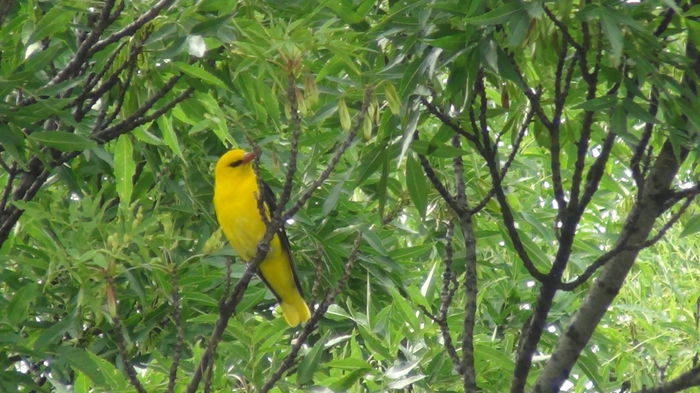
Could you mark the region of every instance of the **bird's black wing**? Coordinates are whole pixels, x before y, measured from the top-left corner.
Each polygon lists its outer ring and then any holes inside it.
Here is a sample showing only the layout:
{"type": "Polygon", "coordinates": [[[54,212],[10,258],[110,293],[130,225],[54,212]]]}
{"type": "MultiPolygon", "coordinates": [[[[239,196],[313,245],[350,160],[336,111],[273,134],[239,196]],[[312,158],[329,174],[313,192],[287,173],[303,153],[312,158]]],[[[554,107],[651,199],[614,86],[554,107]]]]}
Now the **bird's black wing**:
{"type": "MultiPolygon", "coordinates": [[[[287,253],[290,263],[295,283],[300,294],[303,296],[301,285],[296,271],[294,261],[291,252],[291,246],[284,227],[285,222],[282,222],[277,232],[283,250],[287,253]]],[[[262,199],[269,212],[268,217],[275,211],[277,206],[275,194],[266,182],[262,181],[263,190],[262,191],[262,199]]],[[[259,274],[260,277],[271,290],[274,294],[274,291],[261,274],[259,274]]],[[[275,296],[280,300],[278,295],[275,292],[275,296]]]]}

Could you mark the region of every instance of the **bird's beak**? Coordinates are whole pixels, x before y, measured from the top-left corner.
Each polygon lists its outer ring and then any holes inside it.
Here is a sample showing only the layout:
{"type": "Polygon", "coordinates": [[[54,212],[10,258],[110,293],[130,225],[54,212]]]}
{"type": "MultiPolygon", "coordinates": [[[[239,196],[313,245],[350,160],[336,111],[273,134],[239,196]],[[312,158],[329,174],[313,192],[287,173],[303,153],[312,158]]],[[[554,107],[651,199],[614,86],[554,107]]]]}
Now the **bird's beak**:
{"type": "Polygon", "coordinates": [[[242,160],[243,163],[247,163],[251,161],[256,157],[256,153],[254,152],[249,152],[244,155],[241,160],[242,160]]]}

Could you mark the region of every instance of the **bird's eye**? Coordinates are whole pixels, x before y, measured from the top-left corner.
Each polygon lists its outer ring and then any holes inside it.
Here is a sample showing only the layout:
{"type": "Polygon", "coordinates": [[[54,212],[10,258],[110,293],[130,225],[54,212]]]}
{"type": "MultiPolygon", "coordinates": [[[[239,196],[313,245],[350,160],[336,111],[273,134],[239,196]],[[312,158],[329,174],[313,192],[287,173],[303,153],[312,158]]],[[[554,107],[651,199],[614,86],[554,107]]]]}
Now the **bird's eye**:
{"type": "Polygon", "coordinates": [[[236,167],[240,165],[241,163],[242,165],[242,160],[238,160],[233,162],[228,166],[232,167],[236,167]]]}

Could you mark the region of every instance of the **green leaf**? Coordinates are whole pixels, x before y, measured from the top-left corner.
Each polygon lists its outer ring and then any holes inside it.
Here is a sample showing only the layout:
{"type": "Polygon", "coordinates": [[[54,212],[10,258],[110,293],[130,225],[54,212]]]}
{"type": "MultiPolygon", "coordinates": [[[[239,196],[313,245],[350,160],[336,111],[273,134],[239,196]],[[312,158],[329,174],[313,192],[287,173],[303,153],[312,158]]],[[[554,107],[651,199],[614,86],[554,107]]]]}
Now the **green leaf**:
{"type": "Polygon", "coordinates": [[[268,291],[266,288],[254,288],[250,287],[246,292],[246,296],[242,299],[240,304],[236,307],[237,313],[244,313],[263,302],[267,295],[268,291]]]}
{"type": "Polygon", "coordinates": [[[325,348],[330,331],[327,331],[322,338],[317,341],[309,352],[304,357],[299,365],[297,373],[297,384],[304,385],[313,382],[313,376],[319,365],[323,357],[325,348]]]}
{"type": "Polygon", "coordinates": [[[388,253],[386,249],[383,244],[382,239],[372,230],[367,229],[363,229],[362,232],[363,237],[368,244],[380,255],[384,256],[388,253]]]}
{"type": "Polygon", "coordinates": [[[700,17],[700,4],[696,4],[692,6],[687,10],[687,11],[682,14],[684,18],[696,17],[700,17]]]}
{"type": "Polygon", "coordinates": [[[607,376],[601,373],[601,367],[600,363],[595,355],[591,352],[585,351],[579,358],[578,362],[576,364],[590,380],[593,384],[596,391],[601,391],[606,390],[601,385],[601,381],[603,381],[607,376]]]}
{"type": "Polygon", "coordinates": [[[387,386],[391,389],[402,389],[406,388],[406,387],[426,378],[426,375],[419,374],[421,375],[415,375],[402,378],[393,381],[387,386]]]}
{"type": "Polygon", "coordinates": [[[130,205],[133,188],[133,177],[135,173],[135,163],[133,157],[133,147],[131,141],[131,136],[124,134],[119,137],[115,145],[114,158],[114,170],[116,182],[116,189],[120,199],[120,203],[124,206],[130,205]]]}
{"type": "Polygon", "coordinates": [[[37,350],[44,350],[59,340],[70,327],[74,320],[73,316],[68,316],[70,317],[65,317],[60,321],[54,324],[42,332],[41,334],[34,343],[34,348],[37,350]]]}
{"type": "Polygon", "coordinates": [[[406,69],[403,73],[403,76],[399,85],[399,94],[400,98],[406,100],[413,92],[420,79],[421,63],[422,63],[420,58],[417,58],[408,65],[406,69]]]}
{"type": "Polygon", "coordinates": [[[700,231],[700,214],[697,214],[692,217],[686,222],[682,231],[680,237],[688,236],[696,233],[700,231]]]}
{"type": "Polygon", "coordinates": [[[397,289],[392,287],[390,290],[392,296],[394,307],[398,310],[400,315],[403,317],[403,321],[407,323],[411,326],[414,331],[419,331],[420,327],[418,321],[415,310],[403,296],[399,292],[397,289]]]}
{"type": "Polygon", "coordinates": [[[366,361],[362,359],[350,358],[341,358],[325,363],[324,366],[335,368],[345,369],[349,370],[364,369],[371,369],[373,366],[366,361]]]}
{"type": "Polygon", "coordinates": [[[385,97],[388,103],[391,112],[395,115],[399,115],[401,111],[401,101],[399,97],[395,87],[390,81],[384,84],[385,90],[385,97]]]}
{"type": "Polygon", "coordinates": [[[35,283],[27,283],[16,292],[7,306],[7,313],[5,317],[10,324],[14,326],[18,326],[29,316],[27,315],[30,306],[41,293],[38,287],[35,283]]]}
{"type": "Polygon", "coordinates": [[[615,105],[617,98],[613,96],[606,95],[601,97],[594,98],[574,106],[575,109],[582,109],[586,111],[596,111],[609,108],[615,105]]]}
{"type": "Polygon", "coordinates": [[[393,259],[399,260],[404,259],[409,259],[418,258],[423,256],[431,251],[434,246],[433,244],[426,244],[422,245],[409,247],[398,248],[390,251],[389,256],[393,259]]]}
{"type": "Polygon", "coordinates": [[[225,83],[220,79],[218,77],[203,69],[186,63],[180,62],[174,62],[173,65],[178,69],[187,75],[201,80],[209,84],[226,89],[227,87],[225,83]]]}
{"type": "Polygon", "coordinates": [[[369,369],[357,369],[342,376],[338,378],[328,386],[335,391],[346,391],[356,382],[369,372],[369,369]]]}
{"type": "Polygon", "coordinates": [[[78,372],[74,382],[73,387],[75,393],[89,393],[90,391],[90,384],[88,378],[84,373],[78,372]]]}
{"type": "Polygon", "coordinates": [[[421,217],[425,217],[427,206],[427,194],[429,189],[421,166],[415,158],[411,156],[408,156],[406,164],[406,185],[412,200],[421,217]]]}
{"type": "Polygon", "coordinates": [[[96,384],[104,387],[106,383],[105,377],[102,372],[100,367],[93,359],[85,349],[62,346],[56,349],[57,354],[74,367],[79,370],[89,378],[96,384]]]}
{"type": "Polygon", "coordinates": [[[492,365],[495,369],[499,370],[503,373],[511,373],[514,369],[514,362],[507,354],[490,344],[477,342],[475,345],[475,359],[477,363],[484,363],[492,365]]]}
{"type": "Polygon", "coordinates": [[[62,131],[38,131],[29,135],[29,139],[36,141],[42,144],[64,152],[68,152],[86,150],[97,146],[97,143],[93,140],[84,136],[62,131]]]}
{"type": "Polygon", "coordinates": [[[352,123],[351,117],[345,100],[341,98],[338,102],[338,113],[340,120],[341,128],[345,131],[350,130],[352,123]]]}
{"type": "Polygon", "coordinates": [[[645,122],[650,123],[656,123],[657,121],[651,113],[643,108],[632,100],[626,98],[623,102],[623,107],[627,110],[629,114],[645,122]]]}
{"type": "Polygon", "coordinates": [[[619,63],[622,55],[624,44],[623,34],[613,17],[604,10],[601,10],[601,24],[604,32],[610,43],[612,51],[611,58],[613,65],[617,66],[619,63]]]}
{"type": "Polygon", "coordinates": [[[413,360],[415,361],[410,361],[398,363],[394,365],[390,368],[385,371],[385,377],[392,379],[397,379],[405,377],[408,373],[414,369],[420,364],[420,360],[413,360]]]}
{"type": "Polygon", "coordinates": [[[530,19],[529,15],[527,11],[524,10],[513,14],[509,19],[508,28],[509,26],[510,32],[509,37],[507,42],[507,46],[512,49],[518,47],[527,37],[527,31],[530,25],[530,19]]]}
{"type": "Polygon", "coordinates": [[[622,107],[616,106],[612,113],[611,118],[610,124],[611,128],[611,131],[617,134],[623,134],[627,133],[627,119],[625,111],[622,107]]]}
{"type": "Polygon", "coordinates": [[[393,359],[393,356],[388,349],[375,334],[361,326],[358,326],[357,328],[364,342],[364,346],[369,349],[378,360],[393,359]]]}
{"type": "MultiPolygon", "coordinates": [[[[490,11],[478,16],[465,18],[463,23],[481,25],[490,25],[504,23],[510,15],[521,10],[522,10],[522,4],[518,1],[511,1],[513,2],[508,2],[490,11]]],[[[523,16],[525,19],[526,15],[523,16]]]]}
{"type": "Polygon", "coordinates": [[[50,8],[48,12],[40,19],[35,30],[32,34],[28,41],[30,44],[41,40],[51,35],[53,35],[66,30],[70,26],[70,22],[74,17],[74,11],[67,9],[61,5],[57,5],[50,8]]]}
{"type": "Polygon", "coordinates": [[[344,189],[345,184],[354,171],[351,169],[346,171],[342,178],[338,183],[334,185],[331,191],[328,195],[324,201],[322,208],[322,215],[325,216],[329,214],[336,206],[340,196],[344,189]]]}
{"type": "Polygon", "coordinates": [[[163,139],[166,145],[176,154],[184,161],[184,156],[177,137],[172,124],[172,120],[167,116],[161,116],[157,119],[157,123],[163,135],[163,139]]]}

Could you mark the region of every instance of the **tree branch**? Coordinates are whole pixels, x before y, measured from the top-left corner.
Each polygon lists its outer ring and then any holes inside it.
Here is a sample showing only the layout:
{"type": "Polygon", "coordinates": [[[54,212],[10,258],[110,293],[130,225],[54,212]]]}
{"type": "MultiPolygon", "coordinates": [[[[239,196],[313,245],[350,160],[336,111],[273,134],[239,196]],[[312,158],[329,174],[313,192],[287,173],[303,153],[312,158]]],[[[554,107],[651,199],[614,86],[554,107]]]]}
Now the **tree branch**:
{"type": "Polygon", "coordinates": [[[452,269],[453,261],[453,242],[454,226],[452,221],[448,221],[445,243],[445,253],[444,264],[445,266],[442,278],[441,300],[438,315],[434,320],[439,326],[446,350],[452,361],[456,371],[464,377],[464,365],[458,355],[455,347],[453,343],[449,327],[447,323],[447,316],[449,308],[452,303],[454,295],[459,285],[452,269]]]}
{"type": "Polygon", "coordinates": [[[616,133],[609,131],[604,142],[600,153],[592,165],[591,165],[587,174],[585,187],[580,201],[578,204],[576,214],[580,216],[584,212],[586,207],[591,200],[593,196],[598,189],[599,184],[605,171],[605,166],[607,163],[616,137],[616,133]]]}
{"type": "MultiPolygon", "coordinates": [[[[576,313],[565,334],[560,338],[550,359],[538,377],[534,390],[535,393],[550,393],[558,390],[569,374],[578,357],[613,300],[617,295],[638,254],[638,250],[622,251],[606,264],[601,275],[589,292],[583,304],[576,313]]],[[[670,185],[676,174],[680,164],[686,158],[687,150],[678,157],[674,154],[671,142],[667,141],[655,163],[646,185],[644,194],[637,201],[623,229],[623,237],[628,236],[631,245],[643,244],[651,230],[658,215],[662,213],[664,196],[669,193],[670,185]]]]}
{"type": "MultiPolygon", "coordinates": [[[[645,174],[640,168],[640,164],[643,156],[646,151],[649,144],[654,126],[654,122],[647,122],[645,125],[641,140],[640,141],[635,148],[634,153],[631,159],[630,166],[632,172],[632,176],[637,186],[637,197],[639,198],[643,192],[644,178],[645,174]]],[[[658,88],[654,85],[651,90],[649,109],[648,111],[654,118],[658,110],[658,88]]]]}
{"type": "Polygon", "coordinates": [[[424,172],[435,188],[439,193],[451,209],[459,214],[460,210],[459,206],[440,179],[438,177],[428,160],[424,155],[419,154],[418,157],[424,172]]]}
{"type": "Polygon", "coordinates": [[[131,36],[143,26],[159,15],[161,11],[172,4],[176,0],[160,0],[147,11],[133,22],[122,29],[95,43],[90,50],[90,55],[91,55],[103,49],[109,45],[127,36],[131,36]]]}
{"type": "Polygon", "coordinates": [[[464,286],[466,298],[462,337],[462,363],[464,372],[463,377],[463,386],[465,392],[477,392],[475,363],[474,354],[474,330],[476,319],[478,288],[476,265],[477,265],[476,242],[471,213],[460,216],[460,226],[464,239],[465,253],[465,271],[464,286]]]}
{"type": "Polygon", "coordinates": [[[122,322],[117,310],[116,299],[116,290],[112,276],[107,273],[106,280],[107,278],[108,302],[114,302],[113,305],[109,306],[112,310],[111,314],[114,324],[114,332],[116,344],[124,366],[124,370],[132,386],[136,389],[138,393],[148,393],[145,389],[138,378],[134,367],[130,360],[130,356],[126,347],[126,341],[122,329],[122,322]]]}
{"type": "Polygon", "coordinates": [[[179,287],[177,276],[177,269],[174,263],[173,266],[173,270],[171,273],[171,278],[172,290],[171,294],[173,305],[173,320],[176,330],[176,342],[171,366],[170,367],[168,377],[168,386],[166,392],[169,393],[173,393],[176,385],[178,369],[184,345],[184,329],[181,314],[181,307],[179,287]]]}
{"type": "MultiPolygon", "coordinates": [[[[532,107],[530,107],[520,128],[508,157],[505,163],[501,168],[499,177],[502,183],[518,151],[529,125],[533,118],[534,114],[532,107]]],[[[482,210],[493,196],[497,190],[492,186],[488,193],[472,208],[470,210],[470,214],[475,214],[482,210]]],[[[497,147],[498,143],[493,144],[497,147]]]]}
{"type": "Polygon", "coordinates": [[[693,387],[700,386],[700,366],[696,366],[678,377],[672,380],[651,388],[645,388],[635,393],[676,393],[693,387]]]}
{"type": "Polygon", "coordinates": [[[72,76],[85,63],[92,53],[93,44],[97,41],[109,22],[109,15],[114,5],[114,0],[106,0],[102,11],[100,15],[100,22],[91,31],[86,39],[81,44],[77,51],[69,63],[55,76],[48,82],[47,86],[52,86],[65,80],[72,76]]]}
{"type": "Polygon", "coordinates": [[[475,135],[471,134],[464,129],[458,124],[449,116],[445,114],[438,108],[432,103],[421,97],[421,102],[428,110],[432,114],[437,118],[444,124],[451,128],[455,132],[468,140],[478,147],[479,143],[478,139],[475,135]]]}

